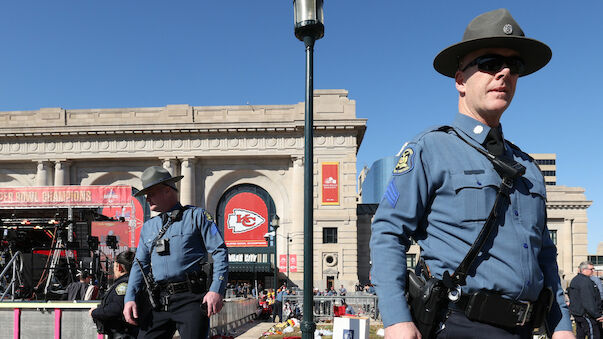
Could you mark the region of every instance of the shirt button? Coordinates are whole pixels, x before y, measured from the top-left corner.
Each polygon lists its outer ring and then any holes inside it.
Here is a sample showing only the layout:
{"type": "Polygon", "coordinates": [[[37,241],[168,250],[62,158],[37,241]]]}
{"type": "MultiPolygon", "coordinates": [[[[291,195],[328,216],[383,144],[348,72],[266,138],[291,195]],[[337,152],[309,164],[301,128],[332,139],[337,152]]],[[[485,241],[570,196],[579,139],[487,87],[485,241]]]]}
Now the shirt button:
{"type": "Polygon", "coordinates": [[[481,185],[481,182],[479,181],[477,181],[477,185],[481,185]]]}
{"type": "Polygon", "coordinates": [[[517,216],[519,215],[517,214],[519,214],[517,210],[514,210],[514,215],[517,216]]]}
{"type": "Polygon", "coordinates": [[[528,244],[527,243],[523,243],[523,247],[527,249],[528,248],[528,244]]]}

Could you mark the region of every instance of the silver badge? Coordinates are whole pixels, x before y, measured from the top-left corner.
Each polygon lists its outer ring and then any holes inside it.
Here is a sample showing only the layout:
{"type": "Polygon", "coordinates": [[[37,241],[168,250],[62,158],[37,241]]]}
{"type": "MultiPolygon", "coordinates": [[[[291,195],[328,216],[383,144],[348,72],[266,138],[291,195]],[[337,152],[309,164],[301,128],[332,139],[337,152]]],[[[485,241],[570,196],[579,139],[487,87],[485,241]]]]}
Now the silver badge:
{"type": "Polygon", "coordinates": [[[513,32],[513,28],[511,24],[505,24],[503,28],[503,32],[508,35],[512,34],[513,32]]]}

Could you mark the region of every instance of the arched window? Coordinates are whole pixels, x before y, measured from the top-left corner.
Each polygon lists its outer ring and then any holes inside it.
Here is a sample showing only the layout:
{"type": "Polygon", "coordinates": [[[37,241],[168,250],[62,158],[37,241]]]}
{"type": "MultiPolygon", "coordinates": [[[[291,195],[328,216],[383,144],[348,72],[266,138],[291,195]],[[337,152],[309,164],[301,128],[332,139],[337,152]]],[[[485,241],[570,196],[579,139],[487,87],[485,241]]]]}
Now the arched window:
{"type": "Polygon", "coordinates": [[[273,200],[269,194],[262,188],[258,186],[250,184],[241,184],[233,187],[226,191],[219,201],[216,213],[216,220],[228,247],[267,247],[264,235],[272,230],[270,222],[276,213],[275,205],[273,200]]]}

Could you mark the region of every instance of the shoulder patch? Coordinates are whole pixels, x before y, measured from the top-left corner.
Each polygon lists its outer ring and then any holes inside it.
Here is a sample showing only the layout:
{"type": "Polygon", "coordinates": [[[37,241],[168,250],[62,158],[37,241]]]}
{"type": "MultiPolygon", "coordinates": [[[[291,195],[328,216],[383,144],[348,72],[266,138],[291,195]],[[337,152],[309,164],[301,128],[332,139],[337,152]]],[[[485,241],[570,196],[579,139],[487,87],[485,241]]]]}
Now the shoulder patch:
{"type": "Polygon", "coordinates": [[[116,294],[121,296],[126,294],[127,288],[127,282],[123,282],[116,286],[115,290],[116,294]]]}
{"type": "Polygon", "coordinates": [[[204,216],[207,221],[213,221],[213,218],[210,213],[205,210],[203,212],[204,216]]]}
{"type": "Polygon", "coordinates": [[[408,172],[412,170],[414,166],[414,150],[410,147],[408,147],[403,150],[397,163],[393,171],[393,175],[400,175],[408,172]]]}

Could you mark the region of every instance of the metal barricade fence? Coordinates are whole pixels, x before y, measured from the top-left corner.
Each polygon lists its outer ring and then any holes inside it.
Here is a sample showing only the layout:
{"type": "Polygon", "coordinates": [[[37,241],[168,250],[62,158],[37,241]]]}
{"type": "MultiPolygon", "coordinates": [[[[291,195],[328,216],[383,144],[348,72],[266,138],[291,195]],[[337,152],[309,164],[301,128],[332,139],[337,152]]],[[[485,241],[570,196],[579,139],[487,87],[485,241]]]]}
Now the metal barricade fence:
{"type": "MultiPolygon", "coordinates": [[[[376,295],[355,292],[357,294],[349,293],[345,296],[313,296],[313,315],[316,320],[321,320],[332,319],[336,314],[335,307],[342,306],[344,302],[353,309],[354,315],[370,317],[372,319],[380,319],[380,315],[378,307],[378,299],[376,295]]],[[[283,308],[284,310],[288,301],[292,310],[298,309],[301,313],[303,310],[303,294],[289,295],[283,296],[283,308]]],[[[285,316],[285,311],[282,316],[285,316]]],[[[339,314],[343,315],[343,312],[339,314]]]]}

